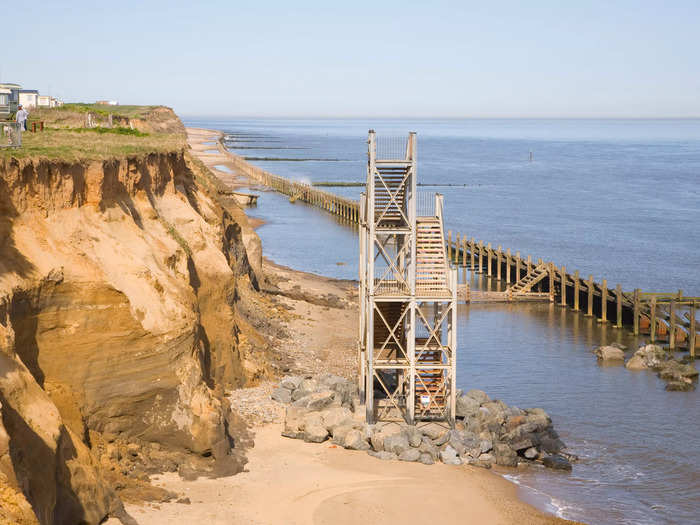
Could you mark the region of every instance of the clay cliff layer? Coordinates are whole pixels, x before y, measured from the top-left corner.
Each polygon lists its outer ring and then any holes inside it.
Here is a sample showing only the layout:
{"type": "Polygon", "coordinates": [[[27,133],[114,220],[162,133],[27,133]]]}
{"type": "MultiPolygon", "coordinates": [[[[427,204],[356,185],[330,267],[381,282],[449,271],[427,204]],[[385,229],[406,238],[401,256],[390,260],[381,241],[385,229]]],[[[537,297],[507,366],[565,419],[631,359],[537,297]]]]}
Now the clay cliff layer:
{"type": "Polygon", "coordinates": [[[24,523],[97,523],[109,514],[122,515],[120,500],[107,478],[111,457],[99,456],[113,444],[163,450],[187,456],[240,468],[240,457],[236,453],[235,420],[223,395],[224,390],[254,381],[266,375],[266,343],[241,312],[251,312],[260,271],[260,243],[239,210],[225,210],[205,183],[208,175],[182,151],[100,161],[67,163],[30,159],[0,161],[0,475],[0,519],[24,523]]]}

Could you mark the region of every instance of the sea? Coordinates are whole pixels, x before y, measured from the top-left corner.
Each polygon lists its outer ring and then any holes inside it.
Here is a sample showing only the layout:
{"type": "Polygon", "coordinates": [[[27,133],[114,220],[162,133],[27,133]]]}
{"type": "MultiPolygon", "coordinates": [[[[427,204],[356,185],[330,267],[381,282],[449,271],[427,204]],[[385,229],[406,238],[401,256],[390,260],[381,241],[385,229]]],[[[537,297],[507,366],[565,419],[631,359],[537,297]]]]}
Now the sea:
{"type": "MultiPolygon", "coordinates": [[[[404,136],[411,130],[418,134],[418,190],[444,194],[446,230],[560,265],[629,290],[682,293],[686,296],[700,296],[700,120],[488,119],[239,119],[186,117],[186,125],[220,130],[227,135],[227,148],[270,172],[305,182],[365,182],[368,129],[374,129],[378,136],[404,136]]],[[[593,524],[669,524],[700,523],[700,392],[668,392],[652,371],[631,372],[620,366],[601,366],[590,350],[615,341],[634,349],[646,340],[549,303],[460,305],[458,328],[458,386],[464,390],[478,388],[512,406],[545,408],[570,451],[580,457],[570,474],[532,467],[507,474],[527,501],[561,517],[593,524]]],[[[248,213],[266,221],[258,231],[266,255],[280,264],[332,277],[358,279],[358,231],[322,211],[260,188],[259,205],[248,213]]],[[[358,199],[362,186],[327,187],[337,194],[358,199]]],[[[494,287],[484,276],[466,275],[475,288],[494,287]]]]}

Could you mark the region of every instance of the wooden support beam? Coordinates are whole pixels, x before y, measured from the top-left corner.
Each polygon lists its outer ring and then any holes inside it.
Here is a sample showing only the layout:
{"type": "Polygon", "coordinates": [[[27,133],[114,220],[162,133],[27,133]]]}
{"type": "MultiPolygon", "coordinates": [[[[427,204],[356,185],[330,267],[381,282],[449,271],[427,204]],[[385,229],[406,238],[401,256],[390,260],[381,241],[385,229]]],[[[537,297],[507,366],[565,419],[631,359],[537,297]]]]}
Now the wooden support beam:
{"type": "Polygon", "coordinates": [[[560,276],[561,282],[560,293],[561,297],[560,298],[560,307],[566,307],[567,305],[566,299],[567,281],[567,277],[565,265],[561,267],[560,276]]]}
{"type": "Polygon", "coordinates": [[[574,293],[573,310],[578,312],[580,308],[580,281],[579,272],[577,269],[574,274],[574,293]]]}
{"type": "Polygon", "coordinates": [[[676,332],[675,311],[676,301],[671,299],[669,306],[669,348],[671,351],[675,350],[676,342],[676,332]]]}
{"type": "Polygon", "coordinates": [[[487,268],[487,276],[490,278],[492,275],[492,267],[493,253],[491,247],[491,243],[488,243],[487,248],[488,265],[487,268]]]}
{"type": "Polygon", "coordinates": [[[465,236],[462,241],[462,266],[466,268],[467,264],[467,240],[465,236]]]}
{"type": "Polygon", "coordinates": [[[484,249],[483,242],[481,239],[479,242],[479,265],[478,272],[479,274],[483,273],[483,253],[484,249]]]}
{"type": "Polygon", "coordinates": [[[690,307],[689,316],[690,323],[689,330],[689,350],[691,359],[694,360],[695,358],[696,334],[696,303],[697,302],[693,301],[690,307]]]}
{"type": "Polygon", "coordinates": [[[620,284],[616,284],[616,322],[615,327],[622,328],[622,299],[623,301],[622,293],[622,289],[620,284]]]}
{"type": "Polygon", "coordinates": [[[447,251],[447,257],[448,261],[452,261],[452,231],[448,230],[447,251]]]}
{"type": "Polygon", "coordinates": [[[497,249],[497,281],[501,282],[502,278],[502,255],[503,257],[502,247],[499,245],[497,249]]]}
{"type": "Polygon", "coordinates": [[[506,281],[509,285],[511,282],[511,250],[512,249],[508,248],[506,254],[506,281]]]}
{"type": "Polygon", "coordinates": [[[593,317],[593,301],[594,297],[593,282],[593,275],[589,275],[589,278],[587,282],[587,310],[586,317],[593,317]]]}
{"type": "Polygon", "coordinates": [[[652,296],[650,306],[651,310],[650,321],[650,341],[653,345],[656,339],[656,296],[652,296]]]}
{"type": "Polygon", "coordinates": [[[638,336],[639,332],[640,308],[640,299],[641,289],[635,289],[633,297],[633,334],[638,336]]]}
{"type": "Polygon", "coordinates": [[[513,282],[516,282],[520,280],[521,276],[521,267],[522,261],[521,256],[519,251],[517,252],[516,253],[516,273],[515,278],[513,282]]]}
{"type": "Polygon", "coordinates": [[[553,262],[550,262],[548,266],[549,288],[550,302],[555,302],[555,266],[553,262]]]}
{"type": "Polygon", "coordinates": [[[462,234],[458,233],[456,234],[455,247],[454,261],[457,265],[459,262],[459,258],[460,254],[459,251],[461,244],[461,235],[462,234]]]}
{"type": "Polygon", "coordinates": [[[601,288],[601,317],[598,321],[602,323],[607,323],[607,311],[608,293],[607,280],[603,278],[601,288]]]}
{"type": "Polygon", "coordinates": [[[474,272],[475,268],[475,241],[473,237],[472,237],[470,241],[470,261],[471,271],[474,272]]]}

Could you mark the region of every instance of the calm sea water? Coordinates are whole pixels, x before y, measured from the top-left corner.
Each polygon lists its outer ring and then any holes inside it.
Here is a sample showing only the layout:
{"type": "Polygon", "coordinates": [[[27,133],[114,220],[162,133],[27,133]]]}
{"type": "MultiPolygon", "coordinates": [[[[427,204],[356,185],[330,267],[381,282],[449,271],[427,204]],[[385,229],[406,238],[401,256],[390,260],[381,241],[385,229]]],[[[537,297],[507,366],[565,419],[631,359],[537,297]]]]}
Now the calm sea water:
{"type": "MultiPolygon", "coordinates": [[[[402,135],[410,130],[418,132],[420,183],[436,185],[420,189],[444,193],[448,229],[542,258],[623,287],[657,291],[683,290],[686,295],[700,295],[700,121],[696,120],[260,120],[192,119],[186,123],[246,136],[230,148],[238,154],[260,158],[326,159],[293,161],[256,160],[252,162],[278,174],[306,181],[365,181],[366,130],[373,127],[379,135],[402,135]]],[[[526,305],[460,305],[458,380],[460,388],[481,388],[494,397],[522,407],[541,406],[547,410],[570,449],[582,458],[569,475],[533,468],[511,475],[529,499],[559,515],[592,523],[697,523],[700,519],[700,393],[669,393],[653,373],[599,366],[589,350],[602,342],[618,341],[635,348],[642,340],[550,304],[526,305]]],[[[267,191],[251,214],[268,221],[259,231],[266,255],[282,264],[340,278],[357,278],[357,233],[322,212],[267,191]]],[[[362,188],[352,187],[330,190],[356,199],[362,188]]],[[[474,286],[488,286],[487,280],[472,276],[474,286]]]]}

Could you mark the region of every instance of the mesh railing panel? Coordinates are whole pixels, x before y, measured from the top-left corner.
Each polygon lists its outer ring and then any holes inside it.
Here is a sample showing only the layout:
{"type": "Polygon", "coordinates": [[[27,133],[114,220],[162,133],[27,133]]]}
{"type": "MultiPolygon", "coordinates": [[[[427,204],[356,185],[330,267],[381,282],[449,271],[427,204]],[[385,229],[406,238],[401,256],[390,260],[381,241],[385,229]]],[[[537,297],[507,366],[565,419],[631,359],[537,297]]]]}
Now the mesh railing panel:
{"type": "Polygon", "coordinates": [[[406,157],[408,141],[407,137],[380,136],[376,138],[376,158],[379,160],[404,160],[406,157]]]}

